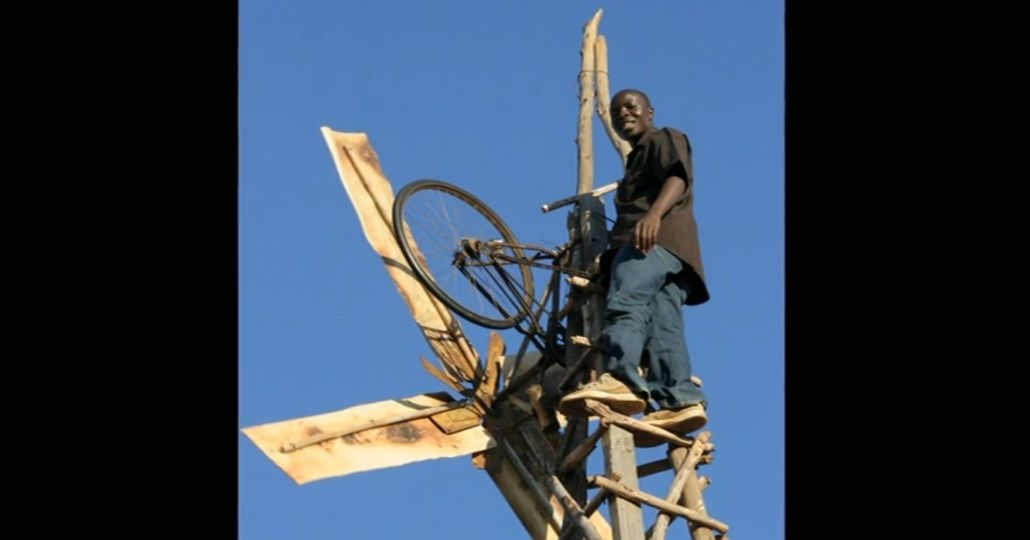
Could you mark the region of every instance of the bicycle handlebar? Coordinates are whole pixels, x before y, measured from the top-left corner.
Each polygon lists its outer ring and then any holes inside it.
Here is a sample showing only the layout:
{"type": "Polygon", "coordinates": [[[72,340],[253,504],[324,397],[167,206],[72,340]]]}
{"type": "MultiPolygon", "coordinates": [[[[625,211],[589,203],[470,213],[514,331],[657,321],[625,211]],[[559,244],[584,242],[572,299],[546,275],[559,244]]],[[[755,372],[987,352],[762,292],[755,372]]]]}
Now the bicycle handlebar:
{"type": "Polygon", "coordinates": [[[614,190],[618,187],[619,182],[613,182],[613,183],[605,185],[583,194],[567,197],[541,206],[541,210],[544,214],[549,212],[576,202],[581,197],[585,195],[596,197],[607,193],[614,190]]]}

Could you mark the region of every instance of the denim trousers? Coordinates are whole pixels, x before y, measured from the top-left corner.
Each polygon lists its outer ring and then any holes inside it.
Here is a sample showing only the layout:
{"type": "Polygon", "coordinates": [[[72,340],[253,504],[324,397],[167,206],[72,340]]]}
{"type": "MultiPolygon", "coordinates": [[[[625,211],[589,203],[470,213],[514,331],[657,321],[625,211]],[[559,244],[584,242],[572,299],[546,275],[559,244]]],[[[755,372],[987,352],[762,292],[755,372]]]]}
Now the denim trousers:
{"type": "Polygon", "coordinates": [[[677,408],[707,400],[703,392],[690,381],[691,365],[684,336],[683,303],[687,295],[686,285],[674,277],[683,269],[683,262],[663,247],[655,246],[646,254],[629,245],[620,247],[612,262],[602,336],[602,343],[606,350],[604,370],[643,396],[655,401],[661,409],[677,408]],[[644,368],[644,375],[639,374],[638,367],[644,368]]]}

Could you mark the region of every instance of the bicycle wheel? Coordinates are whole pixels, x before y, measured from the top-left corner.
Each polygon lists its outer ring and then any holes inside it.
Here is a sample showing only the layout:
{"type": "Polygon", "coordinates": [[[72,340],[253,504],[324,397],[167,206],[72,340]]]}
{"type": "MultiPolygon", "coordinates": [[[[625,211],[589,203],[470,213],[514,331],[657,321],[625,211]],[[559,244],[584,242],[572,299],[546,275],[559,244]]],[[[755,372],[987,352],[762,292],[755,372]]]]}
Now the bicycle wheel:
{"type": "Polygon", "coordinates": [[[533,304],[534,294],[530,265],[513,262],[524,260],[524,254],[510,229],[493,211],[480,200],[454,185],[439,180],[418,180],[403,187],[397,195],[392,208],[393,230],[404,257],[422,284],[437,298],[463,318],[477,325],[495,329],[511,328],[527,315],[533,304]],[[480,249],[484,242],[495,242],[489,252],[502,257],[489,257],[480,249]]]}

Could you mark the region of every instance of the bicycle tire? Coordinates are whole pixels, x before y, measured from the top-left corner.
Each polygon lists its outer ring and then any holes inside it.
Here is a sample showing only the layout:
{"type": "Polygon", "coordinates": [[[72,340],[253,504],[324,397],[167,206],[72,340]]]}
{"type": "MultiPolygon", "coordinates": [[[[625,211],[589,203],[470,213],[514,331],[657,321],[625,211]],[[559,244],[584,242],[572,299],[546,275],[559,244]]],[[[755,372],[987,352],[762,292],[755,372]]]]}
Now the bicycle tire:
{"type": "MultiPolygon", "coordinates": [[[[431,294],[464,319],[474,324],[493,329],[509,329],[526,317],[533,304],[535,294],[531,269],[528,264],[515,264],[519,272],[501,272],[493,266],[469,266],[454,264],[456,260],[462,259],[462,240],[473,238],[480,240],[500,240],[513,246],[518,243],[510,229],[497,214],[479,199],[462,189],[444,181],[425,179],[408,183],[397,193],[392,209],[393,232],[404,257],[417,278],[431,294]],[[513,285],[519,292],[517,299],[512,289],[501,289],[497,280],[504,280],[506,275],[513,285]],[[477,230],[461,228],[477,224],[477,230]],[[437,258],[437,252],[443,252],[443,258],[437,258]],[[443,231],[434,235],[431,230],[443,231]]],[[[524,252],[518,247],[508,246],[503,250],[517,260],[524,260],[524,252]]]]}

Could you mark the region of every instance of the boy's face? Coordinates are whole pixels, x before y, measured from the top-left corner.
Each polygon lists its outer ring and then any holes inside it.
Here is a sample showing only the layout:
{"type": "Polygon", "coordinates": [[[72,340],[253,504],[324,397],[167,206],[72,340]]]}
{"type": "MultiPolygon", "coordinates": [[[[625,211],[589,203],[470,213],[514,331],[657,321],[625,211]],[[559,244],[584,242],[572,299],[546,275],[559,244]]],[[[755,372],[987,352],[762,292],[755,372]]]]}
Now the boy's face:
{"type": "Polygon", "coordinates": [[[653,126],[653,121],[654,110],[644,97],[632,92],[617,94],[611,103],[610,112],[613,126],[618,134],[624,139],[631,142],[638,140],[640,136],[653,126]]]}

